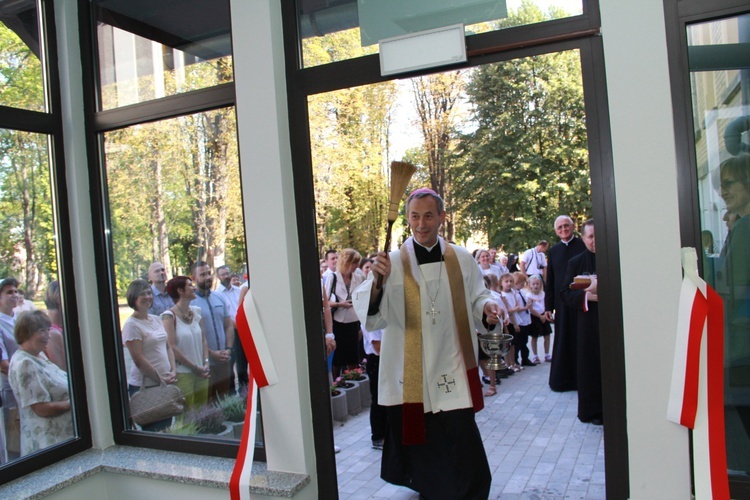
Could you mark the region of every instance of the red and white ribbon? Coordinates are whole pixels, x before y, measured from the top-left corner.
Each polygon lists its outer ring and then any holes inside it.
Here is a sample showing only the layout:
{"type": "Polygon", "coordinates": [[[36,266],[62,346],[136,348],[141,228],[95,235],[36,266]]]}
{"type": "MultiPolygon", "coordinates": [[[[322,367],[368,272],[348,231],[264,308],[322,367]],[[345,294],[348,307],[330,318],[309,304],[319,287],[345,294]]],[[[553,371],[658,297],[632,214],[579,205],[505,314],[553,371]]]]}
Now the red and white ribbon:
{"type": "Polygon", "coordinates": [[[686,264],[680,297],[677,335],[670,396],[667,414],[667,419],[693,430],[693,467],[695,486],[695,499],[730,499],[727,469],[724,412],[724,347],[723,302],[717,293],[697,276],[697,272],[686,264]]]}
{"type": "Polygon", "coordinates": [[[248,290],[242,305],[238,310],[236,318],[237,333],[248,361],[249,367],[249,379],[245,420],[237,458],[230,482],[230,493],[232,500],[249,499],[250,495],[249,485],[251,476],[254,453],[254,440],[256,433],[256,417],[259,388],[278,383],[278,377],[273,363],[259,315],[250,290],[248,290]]]}

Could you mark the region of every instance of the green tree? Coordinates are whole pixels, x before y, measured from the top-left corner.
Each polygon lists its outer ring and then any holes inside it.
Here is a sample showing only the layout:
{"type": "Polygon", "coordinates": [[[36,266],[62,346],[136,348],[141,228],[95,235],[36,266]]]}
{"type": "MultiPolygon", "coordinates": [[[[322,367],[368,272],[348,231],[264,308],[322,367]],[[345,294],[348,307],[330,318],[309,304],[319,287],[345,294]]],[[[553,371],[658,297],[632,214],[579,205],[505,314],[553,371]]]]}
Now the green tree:
{"type": "MultiPolygon", "coordinates": [[[[471,74],[467,88],[468,99],[473,106],[473,118],[477,126],[476,130],[461,137],[460,161],[455,170],[455,196],[466,223],[459,237],[465,237],[467,231],[478,231],[486,235],[488,245],[495,246],[503,244],[507,249],[520,250],[531,247],[540,239],[550,237],[552,222],[558,214],[570,214],[575,217],[590,214],[590,188],[584,106],[579,55],[577,51],[568,51],[518,59],[480,67],[471,74]]],[[[525,2],[518,13],[502,22],[511,25],[546,19],[538,9],[525,2]]]]}
{"type": "MultiPolygon", "coordinates": [[[[0,276],[16,276],[20,281],[27,294],[32,297],[51,279],[55,279],[57,270],[47,137],[43,135],[7,129],[0,129],[0,238],[0,276]]],[[[36,54],[11,30],[0,23],[0,104],[13,107],[38,111],[44,111],[44,97],[41,64],[36,54]]]]}
{"type": "Polygon", "coordinates": [[[351,247],[366,253],[380,248],[384,235],[388,193],[388,137],[396,88],[393,82],[347,89],[314,96],[309,99],[309,108],[313,166],[315,179],[316,213],[319,247],[324,248],[338,248],[351,247]]]}
{"type": "MultiPolygon", "coordinates": [[[[464,80],[462,71],[454,71],[413,78],[410,80],[418,119],[423,138],[423,146],[431,188],[443,198],[447,206],[453,205],[450,165],[452,161],[452,151],[456,138],[455,128],[458,118],[457,105],[464,91],[464,80]]],[[[448,240],[454,239],[454,227],[453,212],[449,211],[442,229],[443,235],[448,240]]]]}

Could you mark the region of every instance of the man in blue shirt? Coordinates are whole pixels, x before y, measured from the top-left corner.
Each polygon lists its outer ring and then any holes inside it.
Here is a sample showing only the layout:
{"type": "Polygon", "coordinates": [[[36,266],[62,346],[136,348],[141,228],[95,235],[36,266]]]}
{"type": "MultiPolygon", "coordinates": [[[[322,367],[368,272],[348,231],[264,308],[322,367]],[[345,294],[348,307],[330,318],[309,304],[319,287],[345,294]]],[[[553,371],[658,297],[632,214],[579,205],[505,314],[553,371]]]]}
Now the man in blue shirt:
{"type": "Polygon", "coordinates": [[[159,262],[155,262],[149,266],[148,273],[148,277],[153,293],[153,302],[148,312],[159,317],[164,311],[169,309],[174,306],[174,301],[166,292],[166,286],[167,276],[165,266],[159,262]]]}
{"type": "Polygon", "coordinates": [[[204,329],[209,351],[210,374],[209,383],[209,399],[213,401],[219,395],[227,395],[230,390],[230,381],[232,376],[230,359],[235,337],[234,328],[234,322],[230,315],[226,302],[219,295],[212,292],[213,276],[211,268],[205,261],[197,261],[191,268],[191,278],[196,287],[196,298],[190,304],[201,308],[204,329]]]}

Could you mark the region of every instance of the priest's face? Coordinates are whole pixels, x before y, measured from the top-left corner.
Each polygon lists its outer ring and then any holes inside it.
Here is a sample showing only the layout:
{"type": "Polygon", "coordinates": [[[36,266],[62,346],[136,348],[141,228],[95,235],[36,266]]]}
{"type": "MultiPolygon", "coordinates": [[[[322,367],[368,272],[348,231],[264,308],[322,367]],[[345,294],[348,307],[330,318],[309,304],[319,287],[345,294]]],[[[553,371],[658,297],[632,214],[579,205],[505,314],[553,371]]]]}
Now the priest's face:
{"type": "Polygon", "coordinates": [[[558,237],[563,241],[568,241],[572,237],[573,233],[573,224],[571,219],[566,216],[561,216],[556,219],[555,224],[555,231],[558,237]]]}
{"type": "Polygon", "coordinates": [[[409,224],[415,241],[423,246],[430,247],[436,243],[439,229],[445,218],[445,212],[438,213],[438,208],[437,201],[430,196],[419,198],[414,198],[407,207],[409,224]]]}
{"type": "Polygon", "coordinates": [[[582,239],[586,247],[590,252],[595,253],[595,240],[594,225],[588,225],[584,227],[582,235],[582,239]]]}

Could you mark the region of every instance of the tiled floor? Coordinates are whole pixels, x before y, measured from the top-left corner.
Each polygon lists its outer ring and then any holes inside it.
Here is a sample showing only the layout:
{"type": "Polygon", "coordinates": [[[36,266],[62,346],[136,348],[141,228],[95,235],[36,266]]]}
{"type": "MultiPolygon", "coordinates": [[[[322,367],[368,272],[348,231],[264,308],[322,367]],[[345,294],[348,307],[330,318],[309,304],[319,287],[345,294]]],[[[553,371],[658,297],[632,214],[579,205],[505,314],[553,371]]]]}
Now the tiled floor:
{"type": "MultiPolygon", "coordinates": [[[[476,415],[492,472],[491,499],[605,499],[604,448],[602,428],[579,422],[576,417],[577,392],[555,393],[548,388],[549,363],[543,363],[503,380],[495,397],[485,398],[485,409],[476,415]]],[[[349,418],[344,424],[334,423],[335,443],[343,450],[336,456],[340,499],[418,499],[419,495],[409,489],[388,484],[379,477],[381,452],[370,448],[369,410],[365,409],[361,414],[349,418]]]]}

